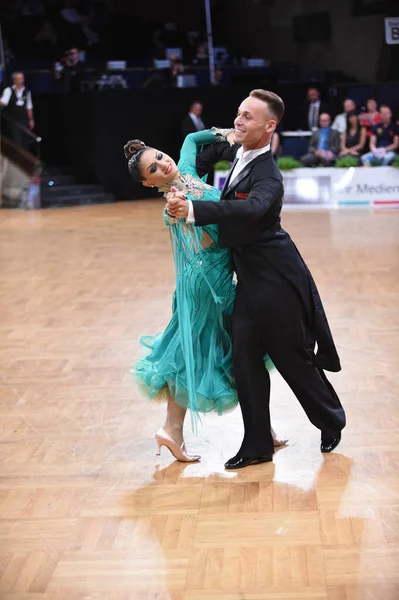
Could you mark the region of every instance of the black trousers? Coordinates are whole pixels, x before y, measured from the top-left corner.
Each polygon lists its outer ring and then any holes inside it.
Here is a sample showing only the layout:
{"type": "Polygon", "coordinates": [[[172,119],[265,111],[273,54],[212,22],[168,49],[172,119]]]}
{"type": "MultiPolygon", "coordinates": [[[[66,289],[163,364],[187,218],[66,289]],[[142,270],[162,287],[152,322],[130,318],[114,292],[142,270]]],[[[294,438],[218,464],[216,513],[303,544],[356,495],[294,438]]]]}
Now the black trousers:
{"type": "Polygon", "coordinates": [[[264,294],[264,304],[260,315],[258,308],[255,316],[252,298],[240,283],[238,284],[233,316],[233,351],[234,369],[238,394],[244,423],[244,438],[238,454],[243,457],[255,457],[273,453],[273,442],[270,432],[270,376],[264,364],[264,355],[268,353],[277,369],[295,394],[311,422],[322,431],[333,435],[341,431],[345,425],[345,412],[335,391],[322,370],[316,366],[310,342],[311,336],[306,323],[306,317],[302,301],[293,286],[276,271],[271,270],[269,274],[270,291],[264,294]]]}
{"type": "MultiPolygon", "coordinates": [[[[28,151],[30,147],[30,140],[29,136],[14,123],[8,123],[8,132],[10,139],[16,143],[20,147],[28,151]]],[[[19,123],[29,130],[29,121],[22,121],[19,123]]]]}

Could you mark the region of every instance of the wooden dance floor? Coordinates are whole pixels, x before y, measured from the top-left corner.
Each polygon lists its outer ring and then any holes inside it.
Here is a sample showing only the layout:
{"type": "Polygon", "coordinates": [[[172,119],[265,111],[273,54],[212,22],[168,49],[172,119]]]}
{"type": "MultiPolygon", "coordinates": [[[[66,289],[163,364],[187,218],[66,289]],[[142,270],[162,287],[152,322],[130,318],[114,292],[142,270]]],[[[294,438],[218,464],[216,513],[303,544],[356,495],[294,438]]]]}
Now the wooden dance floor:
{"type": "Polygon", "coordinates": [[[174,275],[168,235],[161,218],[161,200],[82,208],[30,212],[0,211],[0,600],[399,600],[399,212],[345,211],[310,211],[286,212],[282,221],[303,253],[318,283],[341,356],[343,371],[330,377],[347,411],[348,424],[336,453],[324,456],[319,453],[319,432],[310,425],[291,391],[276,373],[272,378],[272,411],[274,427],[280,435],[289,437],[289,445],[277,453],[274,462],[235,472],[225,472],[222,463],[236,451],[243,434],[239,409],[223,418],[207,414],[197,436],[192,436],[188,419],[186,433],[188,449],[202,455],[200,464],[177,464],[164,448],[161,458],[156,457],[154,435],[164,418],[164,406],[148,402],[137,390],[129,372],[130,362],[137,356],[139,335],[162,331],[170,315],[174,275]]]}

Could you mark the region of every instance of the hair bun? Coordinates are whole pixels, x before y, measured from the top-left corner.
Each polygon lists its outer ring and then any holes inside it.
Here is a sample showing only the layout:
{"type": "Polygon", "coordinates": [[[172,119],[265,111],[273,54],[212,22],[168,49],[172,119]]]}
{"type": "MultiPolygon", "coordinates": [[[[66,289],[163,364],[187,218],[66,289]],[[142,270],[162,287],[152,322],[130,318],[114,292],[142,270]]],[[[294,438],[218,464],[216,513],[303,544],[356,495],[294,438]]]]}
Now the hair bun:
{"type": "Polygon", "coordinates": [[[147,147],[146,146],[146,145],[143,141],[136,139],[135,140],[131,140],[125,144],[124,148],[124,152],[126,159],[130,160],[131,158],[141,150],[147,147]]]}

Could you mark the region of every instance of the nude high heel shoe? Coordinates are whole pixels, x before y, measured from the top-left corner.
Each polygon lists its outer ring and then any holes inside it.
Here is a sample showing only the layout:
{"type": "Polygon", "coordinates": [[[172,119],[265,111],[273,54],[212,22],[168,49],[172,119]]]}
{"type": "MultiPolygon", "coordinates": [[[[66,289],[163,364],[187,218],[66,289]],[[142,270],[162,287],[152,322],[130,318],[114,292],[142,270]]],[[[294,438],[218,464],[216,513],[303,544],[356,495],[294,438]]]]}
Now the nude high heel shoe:
{"type": "Polygon", "coordinates": [[[158,450],[157,455],[159,456],[161,451],[161,447],[163,446],[167,447],[176,460],[183,462],[194,462],[199,461],[201,457],[198,455],[191,455],[187,454],[184,442],[180,447],[161,427],[156,434],[155,438],[157,443],[158,450]]]}
{"type": "Polygon", "coordinates": [[[271,434],[273,439],[273,443],[274,447],[278,447],[285,446],[288,442],[290,440],[286,439],[279,438],[273,428],[272,426],[271,428],[271,434]]]}

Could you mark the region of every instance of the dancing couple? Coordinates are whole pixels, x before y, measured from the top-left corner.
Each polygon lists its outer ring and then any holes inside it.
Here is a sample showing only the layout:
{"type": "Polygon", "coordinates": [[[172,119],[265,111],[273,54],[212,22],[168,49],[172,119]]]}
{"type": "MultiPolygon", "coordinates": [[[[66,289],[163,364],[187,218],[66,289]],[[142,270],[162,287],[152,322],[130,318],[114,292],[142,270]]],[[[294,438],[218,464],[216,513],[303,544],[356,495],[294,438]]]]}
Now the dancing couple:
{"type": "Polygon", "coordinates": [[[321,432],[321,452],[331,452],[339,444],[345,423],[345,412],[335,391],[323,371],[340,371],[340,363],[321,300],[310,272],[289,235],[281,228],[280,217],[284,192],[282,178],[270,151],[271,138],[285,111],[283,100],[271,91],[253,90],[239,107],[233,130],[212,130],[190,134],[185,140],[178,165],[165,153],[135,140],[124,145],[130,175],[136,180],[165,192],[167,202],[164,212],[164,220],[170,232],[176,271],[176,289],[173,299],[173,317],[162,335],[141,338],[149,354],[135,364],[134,371],[153,399],[163,393],[167,399],[166,422],[156,435],[158,446],[167,446],[177,460],[194,461],[201,457],[187,454],[183,437],[183,426],[186,410],[190,409],[194,428],[201,412],[215,411],[220,414],[232,409],[239,401],[244,424],[244,437],[236,455],[225,463],[226,470],[272,461],[275,446],[285,442],[275,435],[270,422],[270,372],[275,367],[291,388],[310,420],[321,432]],[[217,160],[229,160],[232,165],[222,192],[206,184],[206,175],[217,160]],[[237,286],[233,280],[234,271],[237,276],[237,286]]]}

